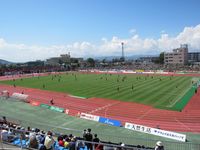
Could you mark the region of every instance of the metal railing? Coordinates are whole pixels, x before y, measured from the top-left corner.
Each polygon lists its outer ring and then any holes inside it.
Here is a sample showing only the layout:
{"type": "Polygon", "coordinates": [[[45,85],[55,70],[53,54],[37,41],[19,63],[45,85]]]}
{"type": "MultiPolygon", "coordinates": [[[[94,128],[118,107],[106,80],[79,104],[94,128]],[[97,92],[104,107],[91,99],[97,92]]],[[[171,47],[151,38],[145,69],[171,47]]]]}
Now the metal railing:
{"type": "Polygon", "coordinates": [[[75,149],[78,150],[80,150],[82,148],[88,147],[86,148],[89,149],[95,150],[96,148],[98,149],[102,149],[107,150],[107,149],[111,150],[109,149],[126,150],[124,149],[133,150],[153,150],[154,148],[145,147],[143,146],[138,146],[140,145],[136,146],[126,145],[122,143],[118,144],[114,143],[102,142],[94,142],[82,140],[77,140],[76,143],[75,149]],[[92,148],[89,148],[90,146],[92,148]],[[88,146],[89,144],[89,147],[88,146]],[[98,147],[100,148],[97,148],[98,147]]]}

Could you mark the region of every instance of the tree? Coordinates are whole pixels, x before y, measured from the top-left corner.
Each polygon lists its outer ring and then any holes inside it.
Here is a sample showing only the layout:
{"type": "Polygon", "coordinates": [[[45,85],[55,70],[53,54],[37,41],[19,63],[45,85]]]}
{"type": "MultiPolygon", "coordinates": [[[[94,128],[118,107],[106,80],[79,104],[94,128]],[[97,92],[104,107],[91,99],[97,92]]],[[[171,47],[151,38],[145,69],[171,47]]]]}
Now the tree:
{"type": "Polygon", "coordinates": [[[117,58],[113,58],[112,61],[114,63],[119,62],[121,61],[117,58]]]}
{"type": "Polygon", "coordinates": [[[87,62],[90,67],[94,67],[95,66],[95,62],[93,58],[89,58],[88,57],[87,62]]]}
{"type": "Polygon", "coordinates": [[[157,58],[151,61],[157,64],[164,64],[164,52],[161,52],[158,58],[157,58]]]}
{"type": "Polygon", "coordinates": [[[102,63],[106,63],[106,59],[105,57],[102,61],[102,63]]]}
{"type": "Polygon", "coordinates": [[[159,60],[160,64],[164,64],[164,52],[161,52],[159,58],[159,60]]]}
{"type": "Polygon", "coordinates": [[[125,60],[125,58],[124,57],[120,57],[120,62],[124,62],[125,60]]]}
{"type": "Polygon", "coordinates": [[[62,61],[64,60],[59,59],[58,62],[61,66],[64,62],[62,61]]]}

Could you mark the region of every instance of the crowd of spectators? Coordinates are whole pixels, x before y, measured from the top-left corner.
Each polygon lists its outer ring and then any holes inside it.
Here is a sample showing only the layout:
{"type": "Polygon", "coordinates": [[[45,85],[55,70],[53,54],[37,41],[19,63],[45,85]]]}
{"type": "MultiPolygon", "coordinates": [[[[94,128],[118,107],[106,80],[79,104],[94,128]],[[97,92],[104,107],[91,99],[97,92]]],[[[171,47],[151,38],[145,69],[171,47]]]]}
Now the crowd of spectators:
{"type": "Polygon", "coordinates": [[[101,69],[108,70],[112,69],[119,70],[134,70],[132,71],[138,70],[151,71],[162,70],[166,72],[186,71],[190,72],[190,71],[194,72],[195,71],[200,71],[200,65],[170,65],[159,64],[151,63],[147,64],[143,63],[130,63],[132,64],[115,65],[109,66],[111,65],[105,66],[99,66],[92,69],[96,69],[103,70],[101,69]]]}
{"type": "MultiPolygon", "coordinates": [[[[57,134],[50,131],[46,132],[37,128],[23,127],[18,124],[12,122],[8,122],[4,116],[0,121],[0,142],[2,139],[2,141],[14,144],[14,145],[21,146],[25,148],[31,148],[41,150],[74,150],[77,148],[76,147],[81,150],[94,150],[92,149],[99,150],[122,150],[129,149],[136,150],[134,149],[141,150],[148,150],[153,149],[155,148],[151,148],[143,146],[137,145],[138,146],[130,145],[126,145],[123,143],[117,143],[119,144],[108,142],[102,141],[98,138],[97,134],[92,134],[91,129],[84,130],[83,133],[82,137],[77,137],[71,134],[57,134]],[[79,142],[76,141],[79,140],[79,142]]],[[[164,149],[161,142],[157,142],[155,149],[155,150],[164,150],[164,149]],[[162,149],[158,149],[160,148],[160,145],[162,149]]]]}
{"type": "MultiPolygon", "coordinates": [[[[140,70],[149,71],[162,70],[167,72],[184,71],[192,71],[192,72],[196,71],[200,71],[200,65],[168,65],[151,63],[130,62],[125,62],[127,63],[122,63],[115,65],[111,63],[110,63],[107,65],[97,65],[93,67],[87,67],[89,66],[73,68],[73,70],[76,69],[74,70],[83,69],[81,70],[87,69],[91,69],[108,70],[112,69],[121,70],[140,70]]],[[[55,66],[47,65],[36,66],[32,65],[34,66],[14,66],[16,67],[10,66],[5,66],[1,67],[0,65],[0,76],[7,75],[26,74],[35,73],[54,72],[65,71],[70,70],[70,67],[55,66]]]]}
{"type": "Polygon", "coordinates": [[[53,72],[66,71],[66,68],[63,68],[59,66],[50,66],[46,65],[46,66],[20,66],[10,67],[12,66],[8,67],[10,66],[6,67],[0,67],[0,76],[9,75],[14,75],[25,74],[38,73],[53,72]]]}
{"type": "Polygon", "coordinates": [[[77,138],[74,136],[70,134],[71,135],[59,135],[57,139],[56,141],[56,139],[53,132],[49,131],[46,132],[37,128],[32,128],[28,127],[26,128],[19,126],[21,125],[16,125],[11,123],[3,124],[1,122],[1,139],[5,142],[11,143],[15,145],[21,146],[26,148],[30,148],[42,150],[55,150],[53,149],[59,150],[61,149],[60,146],[64,150],[64,148],[72,150],[75,150],[75,145],[77,138]]]}

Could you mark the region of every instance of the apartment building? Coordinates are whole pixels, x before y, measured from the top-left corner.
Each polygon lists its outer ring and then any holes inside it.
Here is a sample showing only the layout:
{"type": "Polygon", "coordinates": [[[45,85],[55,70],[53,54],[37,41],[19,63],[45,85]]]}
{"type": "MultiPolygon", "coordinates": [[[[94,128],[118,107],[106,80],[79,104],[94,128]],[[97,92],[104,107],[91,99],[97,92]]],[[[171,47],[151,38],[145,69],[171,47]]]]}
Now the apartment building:
{"type": "Polygon", "coordinates": [[[171,52],[164,53],[164,63],[167,64],[179,64],[184,65],[188,63],[188,45],[186,44],[182,44],[181,43],[180,48],[173,49],[173,51],[171,52]]]}

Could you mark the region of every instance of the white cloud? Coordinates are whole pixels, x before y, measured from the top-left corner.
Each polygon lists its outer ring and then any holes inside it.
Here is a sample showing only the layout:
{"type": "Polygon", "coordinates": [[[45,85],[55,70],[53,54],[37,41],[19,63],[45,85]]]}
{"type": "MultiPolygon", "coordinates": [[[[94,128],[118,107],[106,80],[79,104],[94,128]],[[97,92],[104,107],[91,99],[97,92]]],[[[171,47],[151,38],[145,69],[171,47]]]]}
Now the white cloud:
{"type": "Polygon", "coordinates": [[[130,34],[135,34],[137,30],[136,29],[132,29],[130,30],[129,31],[130,34]]]}
{"type": "Polygon", "coordinates": [[[4,48],[6,45],[6,43],[4,39],[0,38],[0,48],[4,48]]]}
{"type": "Polygon", "coordinates": [[[166,32],[167,31],[163,30],[159,33],[163,34],[166,33],[166,32]]]}
{"type": "Polygon", "coordinates": [[[56,45],[47,46],[33,45],[28,45],[20,43],[17,44],[11,43],[0,37],[0,59],[5,59],[10,61],[19,62],[42,59],[43,60],[52,57],[58,56],[61,54],[70,52],[73,57],[106,56],[112,55],[119,56],[121,55],[121,42],[124,42],[125,51],[125,55],[148,54],[153,54],[158,53],[162,51],[170,51],[174,48],[181,46],[179,45],[185,43],[189,44],[189,50],[196,50],[200,51],[200,24],[194,27],[185,27],[182,32],[180,32],[177,36],[171,37],[167,33],[163,32],[158,39],[148,38],[142,38],[137,34],[135,32],[137,30],[129,30],[132,32],[134,31],[134,35],[129,38],[121,38],[114,36],[110,39],[104,37],[100,40],[100,44],[94,44],[87,41],[71,43],[72,44],[56,45]]]}

